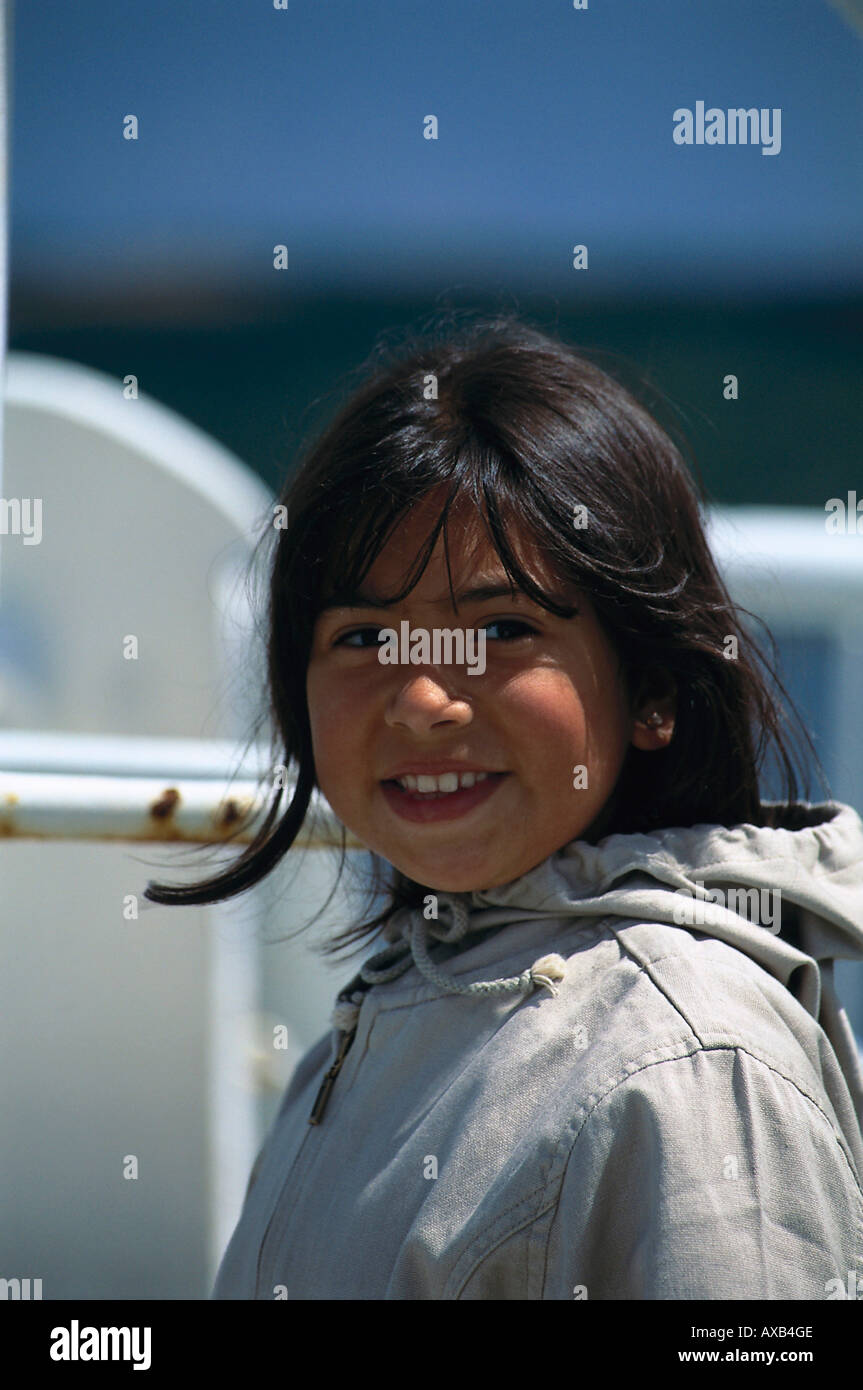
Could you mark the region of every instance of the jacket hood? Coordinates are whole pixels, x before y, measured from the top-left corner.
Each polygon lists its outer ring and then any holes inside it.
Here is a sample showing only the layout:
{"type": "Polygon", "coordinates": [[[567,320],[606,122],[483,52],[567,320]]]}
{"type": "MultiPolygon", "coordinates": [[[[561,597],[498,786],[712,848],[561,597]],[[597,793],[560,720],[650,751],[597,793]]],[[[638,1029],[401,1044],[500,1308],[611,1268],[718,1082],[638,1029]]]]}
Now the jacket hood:
{"type": "Polygon", "coordinates": [[[344,1031],[354,1026],[364,989],[398,977],[413,965],[433,984],[452,994],[507,994],[544,986],[555,992],[555,981],[562,978],[567,964],[559,955],[545,955],[520,976],[462,984],[429,959],[428,939],[460,944],[467,935],[530,919],[619,918],[672,924],[717,938],[746,954],[790,988],[807,1011],[822,1024],[845,1069],[859,1070],[853,1036],[832,984],[834,959],[863,960],[863,823],[853,807],[834,802],[820,804],[763,802],[769,825],[668,827],[648,833],[610,835],[595,845],[574,839],[515,881],[494,888],[461,893],[436,892],[438,918],[426,921],[422,908],[401,909],[390,919],[383,936],[392,944],[371,958],[340,995],[331,1021],[344,1031]]]}
{"type": "Polygon", "coordinates": [[[574,839],[518,880],[497,888],[444,897],[459,898],[470,908],[473,930],[494,924],[487,908],[519,916],[617,916],[686,925],[724,941],[747,954],[787,985],[792,972],[808,961],[863,960],[863,823],[854,808],[837,803],[807,804],[764,803],[773,825],[672,827],[645,834],[612,835],[595,845],[574,839]]]}

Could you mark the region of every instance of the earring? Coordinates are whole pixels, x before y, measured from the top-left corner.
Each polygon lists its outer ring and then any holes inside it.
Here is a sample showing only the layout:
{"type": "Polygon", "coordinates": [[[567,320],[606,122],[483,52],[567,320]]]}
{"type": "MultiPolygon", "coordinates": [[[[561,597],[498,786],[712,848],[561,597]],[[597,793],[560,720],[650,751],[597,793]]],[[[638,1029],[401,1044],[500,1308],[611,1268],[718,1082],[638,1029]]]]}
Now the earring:
{"type": "Polygon", "coordinates": [[[644,721],[646,725],[653,727],[659,727],[663,722],[663,716],[658,712],[654,710],[644,721]]]}

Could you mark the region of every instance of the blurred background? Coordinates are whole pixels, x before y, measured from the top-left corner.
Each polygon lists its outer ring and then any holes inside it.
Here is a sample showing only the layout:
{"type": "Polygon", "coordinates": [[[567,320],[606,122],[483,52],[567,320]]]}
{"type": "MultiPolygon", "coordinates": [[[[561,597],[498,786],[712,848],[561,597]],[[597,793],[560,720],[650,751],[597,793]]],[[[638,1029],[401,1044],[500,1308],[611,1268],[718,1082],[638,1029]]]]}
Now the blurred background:
{"type": "MultiPolygon", "coordinates": [[[[8,363],[3,496],[44,497],[44,543],[29,547],[0,536],[0,729],[98,737],[245,740],[261,692],[261,669],[247,656],[247,615],[238,581],[252,540],[302,441],[328,419],[380,334],[396,335],[440,309],[515,309],[651,387],[683,434],[716,508],[778,508],[818,550],[818,564],[782,539],[785,569],[762,609],[776,633],[788,683],[811,732],[835,796],[863,808],[859,699],[863,646],[859,536],[823,550],[825,502],[863,488],[861,430],[863,6],[856,0],[756,0],[557,3],[384,0],[178,6],[165,0],[6,5],[8,128],[8,363]],[[781,109],[781,149],[674,144],[672,112],[695,105],[781,109]],[[140,634],[140,660],[122,659],[121,638],[140,634]],[[729,373],[739,380],[736,400],[722,392],[729,373]],[[587,269],[573,267],[577,245],[587,247],[587,269]]],[[[326,967],[303,940],[282,942],[327,894],[333,856],[313,848],[246,905],[207,910],[158,908],[131,922],[121,906],[152,877],[181,877],[168,847],[8,838],[1,857],[3,1049],[17,1064],[0,1079],[0,1277],[42,1278],[44,1298],[204,1298],[236,1217],[253,1156],[299,1054],[324,1031],[334,995],[360,962],[326,967]],[[290,1046],[276,1053],[272,1028],[284,1023],[290,1046]],[[126,1156],[138,1157],[138,1179],[123,1178],[126,1156]]],[[[841,966],[838,981],[856,1032],[863,1035],[861,967],[841,966]]],[[[353,910],[340,889],[313,940],[353,910]]],[[[741,577],[743,597],[767,596],[769,585],[741,577]]]]}

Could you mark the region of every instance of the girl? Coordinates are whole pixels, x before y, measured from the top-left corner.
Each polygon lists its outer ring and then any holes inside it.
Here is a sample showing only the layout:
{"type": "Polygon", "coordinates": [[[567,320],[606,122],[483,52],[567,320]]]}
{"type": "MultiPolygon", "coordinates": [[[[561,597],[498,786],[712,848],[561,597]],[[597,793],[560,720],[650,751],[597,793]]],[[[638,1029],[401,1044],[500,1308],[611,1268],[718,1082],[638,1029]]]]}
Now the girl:
{"type": "Polygon", "coordinates": [[[193,887],[147,886],[155,903],[206,903],[231,897],[261,879],[294,844],[316,787],[372,855],[385,908],[334,937],[330,952],[382,932],[386,942],[338,996],[330,1029],[299,1063],[257,1161],[213,1293],[219,1299],[824,1299],[842,1296],[863,1273],[863,1085],[852,1033],[832,987],[832,959],[863,956],[863,825],[851,807],[799,801],[779,713],[707,547],[695,487],[671,438],[618,382],[550,336],[503,315],[437,332],[380,362],[317,442],[283,495],[290,525],[277,532],[269,590],[268,677],[278,763],[294,766],[295,786],[280,819],[281,786],[255,839],[229,869],[193,887]],[[771,745],[782,765],[784,800],[761,802],[758,772],[771,745]]]}

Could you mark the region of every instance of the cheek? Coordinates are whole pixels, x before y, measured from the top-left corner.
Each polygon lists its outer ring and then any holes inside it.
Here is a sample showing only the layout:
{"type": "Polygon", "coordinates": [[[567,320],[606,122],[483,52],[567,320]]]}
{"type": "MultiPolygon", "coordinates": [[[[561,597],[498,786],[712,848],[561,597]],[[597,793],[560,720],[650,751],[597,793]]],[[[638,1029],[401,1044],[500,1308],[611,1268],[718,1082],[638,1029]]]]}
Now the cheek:
{"type": "Polygon", "coordinates": [[[558,669],[536,668],[509,681],[502,693],[506,706],[505,720],[517,727],[519,734],[535,744],[541,742],[549,746],[547,751],[552,751],[555,744],[559,752],[562,744],[582,743],[586,735],[587,723],[585,707],[581,695],[567,674],[558,669]]]}
{"type": "Polygon", "coordinates": [[[528,749],[527,759],[533,766],[555,771],[562,758],[587,763],[599,774],[622,761],[628,739],[625,708],[621,690],[611,671],[591,674],[582,679],[580,670],[536,667],[510,680],[501,692],[501,717],[509,733],[528,749]]]}
{"type": "Polygon", "coordinates": [[[328,770],[345,762],[355,741],[357,707],[353,700],[353,721],[351,717],[351,693],[347,682],[335,680],[310,666],[306,686],[306,691],[313,750],[319,778],[325,776],[328,770]]]}

